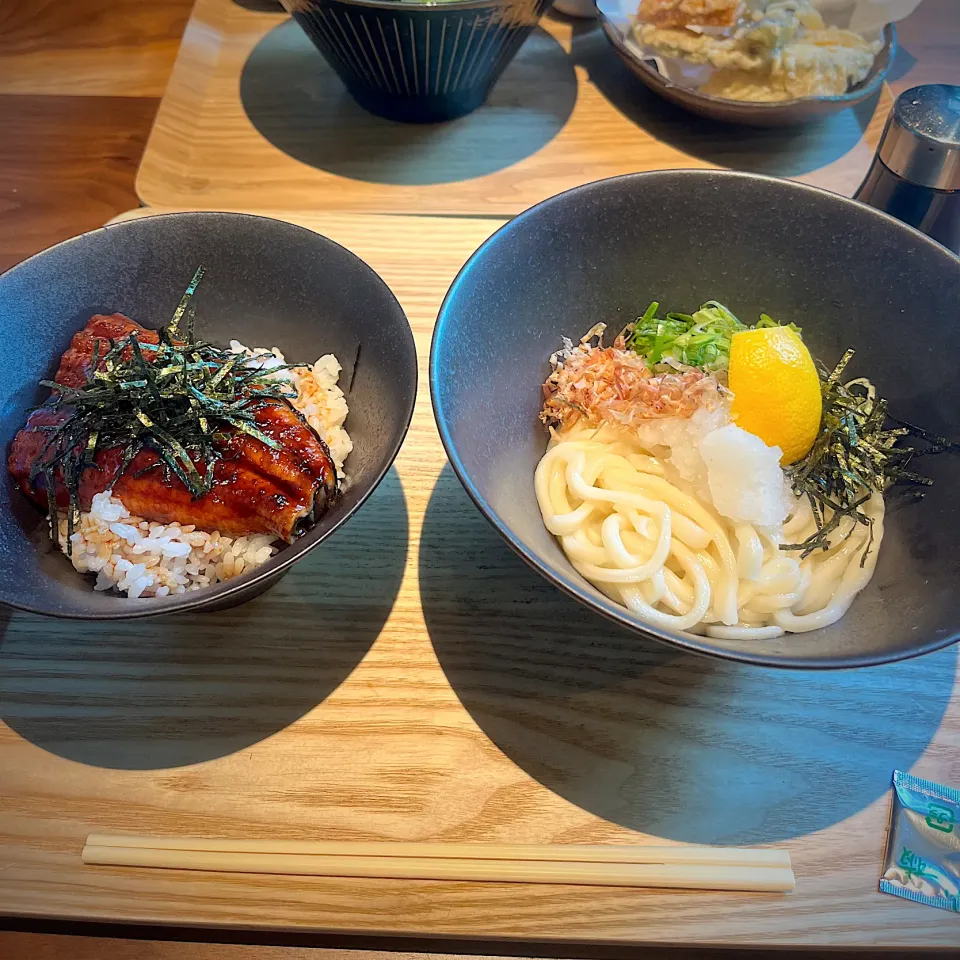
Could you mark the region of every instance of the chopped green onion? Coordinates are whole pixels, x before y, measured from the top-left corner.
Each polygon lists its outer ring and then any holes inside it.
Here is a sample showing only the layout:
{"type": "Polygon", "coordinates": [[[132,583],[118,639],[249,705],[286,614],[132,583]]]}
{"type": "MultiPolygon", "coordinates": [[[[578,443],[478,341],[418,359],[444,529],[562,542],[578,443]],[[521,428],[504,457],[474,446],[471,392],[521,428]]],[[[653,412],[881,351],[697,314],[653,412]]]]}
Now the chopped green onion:
{"type": "MultiPolygon", "coordinates": [[[[717,301],[712,300],[705,303],[692,315],[676,312],[667,313],[664,319],[657,319],[659,303],[653,302],[639,319],[625,329],[624,336],[628,347],[643,357],[652,366],[668,360],[714,372],[725,369],[728,365],[731,339],[734,334],[743,330],[773,327],[781,325],[766,314],[761,314],[758,323],[752,328],[745,325],[727,308],[717,301]]],[[[800,329],[791,323],[789,327],[799,334],[800,329]]]]}

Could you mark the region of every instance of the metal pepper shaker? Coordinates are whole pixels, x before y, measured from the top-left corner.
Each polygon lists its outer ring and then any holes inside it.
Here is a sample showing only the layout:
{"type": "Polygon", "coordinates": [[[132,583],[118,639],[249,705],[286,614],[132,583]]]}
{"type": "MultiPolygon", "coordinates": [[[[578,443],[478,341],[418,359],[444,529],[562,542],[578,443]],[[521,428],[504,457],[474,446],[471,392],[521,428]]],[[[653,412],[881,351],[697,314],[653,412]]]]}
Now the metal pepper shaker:
{"type": "Polygon", "coordinates": [[[911,88],[898,97],[888,120],[871,168],[854,198],[886,212],[917,228],[956,253],[960,253],[960,85],[932,84],[911,88]]]}

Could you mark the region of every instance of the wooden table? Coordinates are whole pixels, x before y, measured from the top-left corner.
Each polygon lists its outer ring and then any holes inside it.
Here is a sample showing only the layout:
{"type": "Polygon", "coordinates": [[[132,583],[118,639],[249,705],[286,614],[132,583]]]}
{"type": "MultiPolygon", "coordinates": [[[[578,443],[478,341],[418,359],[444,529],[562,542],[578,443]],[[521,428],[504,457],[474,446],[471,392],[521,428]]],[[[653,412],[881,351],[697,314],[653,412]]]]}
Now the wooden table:
{"type": "MultiPolygon", "coordinates": [[[[137,190],[143,202],[155,206],[219,209],[283,209],[425,214],[513,215],[549,196],[588,181],[635,171],[682,167],[729,167],[791,177],[849,194],[860,184],[871,160],[891,102],[889,89],[876,99],[811,126],[787,130],[750,130],[697,120],[653,95],[618,61],[595,22],[545,18],[497,84],[486,106],[457,122],[430,126],[399,124],[377,119],[358,107],[297,25],[270,5],[198,0],[138,175],[137,190]]],[[[946,0],[929,0],[928,23],[937,23],[935,37],[928,31],[924,79],[960,79],[954,54],[960,49],[960,22],[946,0]]],[[[893,70],[895,93],[913,83],[911,27],[907,25],[904,51],[893,70]]]]}
{"type": "Polygon", "coordinates": [[[0,4],[0,190],[0,270],[54,243],[93,228],[137,203],[133,181],[193,0],[72,0],[36,0],[20,4],[9,0],[0,4]]]}
{"type": "Polygon", "coordinates": [[[894,666],[839,673],[772,672],[686,656],[619,631],[559,594],[515,558],[469,501],[444,460],[428,403],[426,365],[429,337],[441,296],[459,265],[499,221],[456,218],[354,216],[332,213],[285,215],[339,241],[368,261],[395,291],[412,323],[421,360],[421,386],[413,426],[394,469],[362,511],[264,598],[226,613],[126,624],[59,623],[9,611],[3,615],[0,684],[3,855],[0,864],[0,912],[23,915],[276,929],[615,943],[956,946],[959,918],[877,893],[892,770],[898,766],[947,782],[960,782],[960,705],[956,648],[894,666]],[[679,841],[785,845],[793,855],[799,887],[792,897],[565,887],[207,875],[83,867],[78,857],[85,834],[94,830],[197,835],[562,842],[679,841]]]}
{"type": "MultiPolygon", "coordinates": [[[[0,913],[15,918],[104,920],[242,928],[252,937],[322,931],[548,941],[558,953],[605,944],[744,945],[956,947],[958,919],[876,893],[893,766],[960,783],[960,712],[955,649],[896,666],[839,674],[774,673],[680,656],[617,631],[562,598],[512,557],[465,497],[443,460],[423,393],[409,439],[393,472],[361,514],[271,594],[236,612],[106,629],[0,613],[0,913]],[[337,838],[776,843],[792,850],[800,886],[790,898],[484,885],[218,877],[82,869],[81,840],[92,829],[337,838]]],[[[78,229],[71,206],[57,219],[47,197],[53,188],[85,189],[83,217],[110,216],[125,186],[117,158],[137,155],[122,130],[148,113],[169,46],[163,26],[119,35],[120,58],[94,76],[85,51],[51,73],[44,43],[29,42],[4,61],[0,106],[24,102],[39,144],[61,144],[63,128],[80,131],[95,104],[102,122],[75,172],[43,181],[53,147],[26,156],[0,144],[0,194],[28,182],[33,206],[19,204],[24,229],[6,232],[0,256],[22,255],[78,229]],[[6,149],[20,174],[4,182],[6,149]]],[[[429,195],[444,189],[443,212],[507,214],[568,184],[644,165],[743,165],[743,154],[710,144],[649,101],[637,116],[618,100],[589,31],[551,23],[532,45],[552,67],[551,101],[564,89],[556,48],[575,51],[576,101],[564,125],[539,125],[526,155],[453,186],[419,183],[379,183],[394,210],[430,211],[429,195]],[[607,167],[550,153],[551,144],[592,151],[585,132],[604,102],[640,122],[641,133],[608,114],[608,150],[634,137],[607,167]]],[[[265,210],[277,195],[302,209],[282,215],[334,237],[368,260],[397,292],[414,326],[422,361],[439,299],[456,269],[499,220],[350,217],[322,209],[381,210],[352,167],[343,176],[281,153],[282,177],[238,156],[234,170],[243,187],[209,167],[192,178],[169,150],[165,162],[176,202],[265,210]],[[229,186],[231,203],[212,194],[229,186]]],[[[200,0],[164,108],[184,158],[197,156],[189,137],[204,137],[226,172],[238,118],[228,96],[204,125],[173,113],[195,54],[209,55],[208,80],[249,41],[270,75],[303,46],[265,3],[200,0]],[[217,15],[242,25],[227,32],[217,15]]],[[[915,82],[956,81],[959,25],[948,0],[929,0],[899,31],[907,54],[894,70],[893,92],[915,82]]],[[[816,146],[792,144],[808,170],[777,169],[849,191],[858,181],[879,116],[863,142],[838,128],[816,146]],[[851,143],[832,158],[823,144],[851,143]]],[[[84,0],[106,12],[85,21],[75,6],[69,28],[89,44],[137,0],[84,0]]],[[[0,937],[0,954],[37,951],[37,941],[0,937]]],[[[461,164],[484,132],[470,126],[458,141],[461,164]]],[[[316,137],[313,123],[293,127],[299,143],[316,137]]],[[[153,137],[140,187],[158,156],[153,137]]],[[[515,76],[529,76],[535,65],[518,61],[515,76]]],[[[500,123],[496,99],[485,130],[500,123]]],[[[72,958],[78,948],[44,944],[72,958]]]]}

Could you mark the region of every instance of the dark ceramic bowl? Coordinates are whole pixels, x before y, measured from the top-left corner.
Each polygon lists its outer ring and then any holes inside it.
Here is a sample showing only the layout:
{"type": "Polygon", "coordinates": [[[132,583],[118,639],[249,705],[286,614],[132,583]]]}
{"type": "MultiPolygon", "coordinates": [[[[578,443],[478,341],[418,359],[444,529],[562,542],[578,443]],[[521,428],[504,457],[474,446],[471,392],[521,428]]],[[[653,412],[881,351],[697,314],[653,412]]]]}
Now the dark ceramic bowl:
{"type": "Polygon", "coordinates": [[[960,436],[960,389],[955,360],[960,339],[955,311],[960,299],[960,259],[915,230],[863,204],[795,182],[733,172],[661,171],[595,182],[547,200],[505,225],[472,256],[448,292],[435,329],[430,362],[431,392],[440,433],[452,465],[478,507],[522,558],[565,592],[621,625],[688,650],[760,664],[802,668],[854,666],[897,660],[945,646],[960,637],[960,608],[956,599],[960,573],[960,511],[956,502],[960,457],[930,457],[922,466],[936,483],[921,503],[889,510],[875,577],[842,620],[829,628],[768,641],[726,641],[655,628],[612,601],[576,573],[542,522],[534,491],[534,471],[547,443],[537,419],[549,357],[564,335],[576,338],[600,320],[619,331],[653,300],[684,310],[715,297],[746,318],[765,311],[780,320],[798,322],[814,355],[831,365],[849,345],[858,350],[850,372],[871,376],[897,416],[943,434],[960,436]]]}
{"type": "Polygon", "coordinates": [[[236,338],[248,346],[278,346],[288,358],[312,362],[325,353],[334,353],[344,367],[339,381],[351,410],[345,423],[355,447],[344,465],[351,482],[341,499],[310,531],[256,570],[207,589],[167,598],[133,600],[117,594],[93,592],[92,577],[80,575],[49,539],[44,515],[14,488],[5,469],[0,489],[0,602],[41,614],[89,619],[119,619],[233,605],[256,596],[348,519],[374,490],[396,457],[412,416],[417,380],[417,362],[412,334],[402,309],[383,281],[354,254],[313,232],[285,222],[240,214],[188,213],[151,217],[109,226],[56,245],[0,275],[0,327],[4,332],[0,370],[0,396],[3,400],[0,440],[5,460],[13,436],[24,424],[27,409],[47,397],[37,380],[51,377],[73,335],[95,313],[121,312],[151,328],[167,323],[197,265],[208,268],[195,298],[198,335],[223,345],[236,338]]]}
{"type": "Polygon", "coordinates": [[[633,74],[652,90],[672,102],[698,115],[721,121],[759,127],[787,126],[804,124],[857,105],[878,93],[896,52],[896,31],[891,23],[884,29],[883,46],[877,55],[870,73],[861,83],[842,95],[811,97],[768,103],[754,103],[709,96],[670,80],[659,71],[654,60],[644,57],[631,39],[631,23],[623,14],[619,0],[598,0],[602,29],[618,56],[633,74]]]}
{"type": "Polygon", "coordinates": [[[402,122],[428,123],[455,119],[474,110],[484,102],[489,92],[552,0],[455,0],[433,3],[399,2],[395,0],[284,0],[284,4],[362,107],[379,116],[402,122]]]}

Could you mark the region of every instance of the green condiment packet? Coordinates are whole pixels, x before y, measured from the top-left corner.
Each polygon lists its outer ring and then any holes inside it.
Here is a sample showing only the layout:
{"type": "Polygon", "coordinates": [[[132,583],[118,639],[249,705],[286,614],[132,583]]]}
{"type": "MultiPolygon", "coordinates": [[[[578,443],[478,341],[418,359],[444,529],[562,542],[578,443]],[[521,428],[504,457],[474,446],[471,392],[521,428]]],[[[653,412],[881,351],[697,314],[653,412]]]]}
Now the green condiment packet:
{"type": "Polygon", "coordinates": [[[893,775],[894,798],[883,873],[879,886],[879,891],[927,905],[960,913],[960,790],[945,786],[896,770],[893,775]]]}

